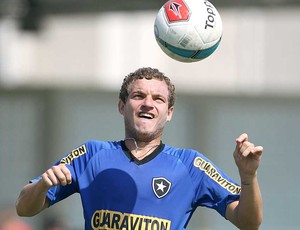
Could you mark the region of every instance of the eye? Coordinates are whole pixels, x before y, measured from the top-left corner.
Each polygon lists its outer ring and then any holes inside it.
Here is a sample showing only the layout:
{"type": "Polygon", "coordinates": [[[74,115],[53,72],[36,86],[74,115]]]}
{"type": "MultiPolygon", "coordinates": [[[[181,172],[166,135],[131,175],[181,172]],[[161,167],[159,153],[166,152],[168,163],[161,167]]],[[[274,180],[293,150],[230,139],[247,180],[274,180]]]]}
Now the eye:
{"type": "Polygon", "coordinates": [[[155,100],[156,102],[161,103],[165,103],[166,102],[165,98],[161,97],[156,97],[155,100]]]}
{"type": "Polygon", "coordinates": [[[143,95],[138,93],[136,93],[132,95],[132,99],[140,100],[143,99],[143,95]]]}

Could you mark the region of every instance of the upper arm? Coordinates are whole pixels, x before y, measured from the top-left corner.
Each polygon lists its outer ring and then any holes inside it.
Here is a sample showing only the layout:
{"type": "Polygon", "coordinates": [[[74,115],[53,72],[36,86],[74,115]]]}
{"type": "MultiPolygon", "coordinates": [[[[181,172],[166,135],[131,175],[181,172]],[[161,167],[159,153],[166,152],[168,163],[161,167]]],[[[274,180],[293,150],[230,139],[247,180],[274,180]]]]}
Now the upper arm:
{"type": "Polygon", "coordinates": [[[238,222],[237,211],[236,211],[239,201],[237,200],[238,201],[234,201],[228,204],[226,209],[225,218],[230,221],[230,222],[236,226],[238,226],[238,222]]]}

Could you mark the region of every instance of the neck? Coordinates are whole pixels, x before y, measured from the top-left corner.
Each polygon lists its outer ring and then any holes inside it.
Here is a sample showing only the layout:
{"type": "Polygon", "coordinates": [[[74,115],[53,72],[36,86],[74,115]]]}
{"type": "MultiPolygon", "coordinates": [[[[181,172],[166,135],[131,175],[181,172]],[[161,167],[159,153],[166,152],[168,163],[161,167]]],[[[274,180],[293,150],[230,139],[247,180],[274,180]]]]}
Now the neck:
{"type": "Polygon", "coordinates": [[[149,142],[145,142],[137,141],[133,138],[125,138],[125,144],[126,146],[130,151],[133,155],[133,156],[139,160],[140,160],[151,154],[160,144],[160,140],[156,140],[149,142]]]}

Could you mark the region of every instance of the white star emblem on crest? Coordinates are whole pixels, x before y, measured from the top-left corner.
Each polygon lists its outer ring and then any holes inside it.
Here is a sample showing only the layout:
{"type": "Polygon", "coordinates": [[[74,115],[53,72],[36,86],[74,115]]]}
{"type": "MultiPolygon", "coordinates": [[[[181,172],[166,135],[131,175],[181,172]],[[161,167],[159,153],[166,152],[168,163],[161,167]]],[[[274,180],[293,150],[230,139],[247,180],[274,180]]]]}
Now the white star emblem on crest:
{"type": "Polygon", "coordinates": [[[163,193],[164,191],[165,186],[166,187],[163,183],[163,181],[160,182],[162,183],[156,183],[157,187],[158,186],[157,190],[161,190],[163,193]]]}

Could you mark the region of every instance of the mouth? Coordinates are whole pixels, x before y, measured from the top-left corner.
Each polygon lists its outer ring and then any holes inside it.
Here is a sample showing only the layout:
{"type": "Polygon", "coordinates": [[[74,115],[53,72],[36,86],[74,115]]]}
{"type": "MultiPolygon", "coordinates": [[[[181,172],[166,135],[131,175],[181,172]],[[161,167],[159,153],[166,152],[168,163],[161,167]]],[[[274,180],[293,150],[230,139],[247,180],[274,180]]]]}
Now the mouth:
{"type": "Polygon", "coordinates": [[[153,119],[154,117],[154,115],[150,113],[141,112],[137,115],[141,118],[149,119],[153,119]]]}

